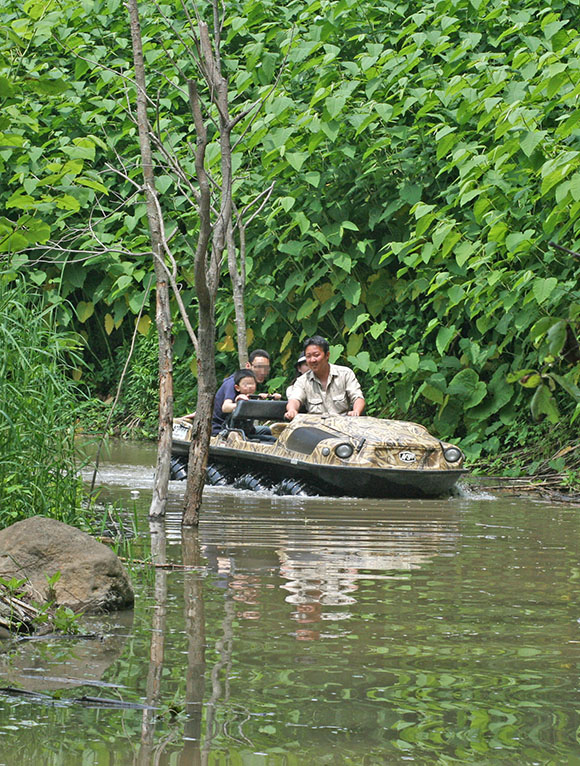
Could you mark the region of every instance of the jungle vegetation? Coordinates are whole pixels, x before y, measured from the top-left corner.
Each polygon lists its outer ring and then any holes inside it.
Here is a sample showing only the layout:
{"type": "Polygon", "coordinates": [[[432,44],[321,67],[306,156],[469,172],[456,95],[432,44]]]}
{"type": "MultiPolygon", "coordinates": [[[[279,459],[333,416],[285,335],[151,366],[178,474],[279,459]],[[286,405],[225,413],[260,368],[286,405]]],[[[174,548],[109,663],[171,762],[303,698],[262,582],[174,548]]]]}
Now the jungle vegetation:
{"type": "MultiPolygon", "coordinates": [[[[241,207],[273,184],[271,197],[246,232],[246,317],[248,346],[268,348],[276,362],[272,390],[288,382],[303,339],[317,331],[330,339],[332,360],[352,366],[364,384],[370,414],[420,420],[442,438],[458,441],[472,461],[523,453],[532,472],[551,457],[551,469],[563,472],[579,465],[580,351],[580,69],[579,0],[440,0],[362,3],[358,0],[292,0],[282,5],[266,0],[224,2],[224,70],[241,118],[233,138],[236,199],[241,207]]],[[[0,272],[4,293],[36,285],[58,333],[78,332],[86,342],[81,356],[70,357],[71,375],[93,399],[95,420],[113,397],[134,331],[140,335],[124,386],[118,420],[149,433],[155,428],[157,379],[153,267],[141,175],[128,18],[121,0],[3,0],[0,47],[0,272]]],[[[154,172],[168,234],[178,265],[179,292],[195,327],[197,322],[193,266],[198,220],[192,208],[195,134],[186,91],[192,65],[186,37],[187,13],[205,13],[208,5],[144,0],[139,8],[152,111],[154,172]]],[[[191,411],[196,395],[196,361],[187,330],[174,304],[175,410],[191,411]]],[[[231,285],[225,263],[216,305],[218,376],[237,366],[236,327],[231,285]]],[[[220,147],[215,135],[207,148],[217,179],[220,172],[220,147]]]]}

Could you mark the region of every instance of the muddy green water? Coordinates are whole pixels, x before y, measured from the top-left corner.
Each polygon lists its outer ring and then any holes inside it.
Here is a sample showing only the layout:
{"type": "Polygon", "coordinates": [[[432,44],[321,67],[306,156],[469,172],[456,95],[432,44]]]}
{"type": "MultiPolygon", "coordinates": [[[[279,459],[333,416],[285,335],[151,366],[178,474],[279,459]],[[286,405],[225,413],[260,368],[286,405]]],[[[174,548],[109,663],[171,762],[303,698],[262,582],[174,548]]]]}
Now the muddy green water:
{"type": "Polygon", "coordinates": [[[279,766],[322,764],[580,764],[580,560],[579,555],[580,507],[475,492],[442,501],[386,501],[286,498],[211,488],[206,491],[199,532],[182,535],[179,520],[182,484],[172,484],[172,503],[164,524],[148,524],[147,515],[154,452],[148,447],[123,445],[110,453],[99,474],[103,501],[123,501],[126,526],[137,525],[130,555],[159,565],[132,565],[137,598],[134,611],[86,621],[86,628],[100,634],[95,640],[32,641],[0,645],[0,686],[27,689],[31,694],[0,693],[0,764],[9,766],[52,765],[201,764],[279,766]]]}

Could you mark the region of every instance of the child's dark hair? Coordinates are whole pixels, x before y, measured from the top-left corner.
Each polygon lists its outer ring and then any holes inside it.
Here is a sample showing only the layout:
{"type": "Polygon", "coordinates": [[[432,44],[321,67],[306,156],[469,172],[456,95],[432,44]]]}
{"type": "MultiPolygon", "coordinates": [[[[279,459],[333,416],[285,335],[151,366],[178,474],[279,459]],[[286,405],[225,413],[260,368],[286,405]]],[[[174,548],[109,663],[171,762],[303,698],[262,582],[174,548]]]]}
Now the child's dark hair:
{"type": "Polygon", "coordinates": [[[254,379],[254,381],[257,381],[256,377],[254,373],[251,369],[247,368],[243,368],[238,370],[234,374],[234,385],[239,385],[241,380],[247,377],[254,379]]]}

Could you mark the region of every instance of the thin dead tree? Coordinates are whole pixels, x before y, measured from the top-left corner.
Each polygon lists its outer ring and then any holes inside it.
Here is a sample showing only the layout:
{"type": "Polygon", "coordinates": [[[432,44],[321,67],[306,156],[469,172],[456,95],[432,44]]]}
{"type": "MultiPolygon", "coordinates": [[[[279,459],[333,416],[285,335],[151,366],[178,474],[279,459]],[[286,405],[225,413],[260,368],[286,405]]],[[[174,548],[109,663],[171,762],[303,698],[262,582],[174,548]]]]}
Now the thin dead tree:
{"type": "MultiPolygon", "coordinates": [[[[211,101],[216,108],[221,156],[221,179],[218,187],[219,205],[217,216],[212,222],[212,184],[205,165],[206,152],[209,141],[197,84],[193,79],[188,81],[189,99],[196,132],[195,167],[199,190],[199,230],[194,261],[195,288],[198,300],[198,352],[197,356],[198,394],[189,459],[185,502],[182,522],[184,526],[197,526],[199,522],[199,510],[204,485],[211,432],[212,410],[216,387],[215,354],[215,306],[222,259],[232,215],[232,165],[231,132],[235,124],[229,116],[228,85],[221,72],[219,56],[214,56],[207,24],[198,18],[197,22],[198,36],[193,32],[199,55],[198,63],[209,89],[211,101]]],[[[213,9],[217,12],[217,2],[213,9]]],[[[216,51],[220,47],[216,41],[216,51]]]]}
{"type": "Polygon", "coordinates": [[[173,414],[173,374],[172,329],[168,276],[164,263],[163,243],[164,239],[163,222],[159,213],[160,209],[156,191],[150,137],[150,129],[147,113],[147,95],[143,51],[137,0],[128,0],[137,96],[137,118],[146,204],[156,281],[156,321],[159,350],[159,419],[157,460],[150,513],[151,518],[165,515],[170,467],[173,414]]]}
{"type": "Polygon", "coordinates": [[[246,229],[254,219],[263,209],[271,197],[275,182],[274,182],[255,199],[240,211],[234,203],[235,226],[232,219],[227,231],[227,245],[228,267],[231,282],[235,316],[236,320],[236,330],[239,366],[244,367],[248,361],[247,331],[244,300],[246,279],[246,229]],[[258,205],[248,220],[244,220],[251,207],[258,205]],[[238,233],[238,247],[236,246],[235,229],[238,233]]]}

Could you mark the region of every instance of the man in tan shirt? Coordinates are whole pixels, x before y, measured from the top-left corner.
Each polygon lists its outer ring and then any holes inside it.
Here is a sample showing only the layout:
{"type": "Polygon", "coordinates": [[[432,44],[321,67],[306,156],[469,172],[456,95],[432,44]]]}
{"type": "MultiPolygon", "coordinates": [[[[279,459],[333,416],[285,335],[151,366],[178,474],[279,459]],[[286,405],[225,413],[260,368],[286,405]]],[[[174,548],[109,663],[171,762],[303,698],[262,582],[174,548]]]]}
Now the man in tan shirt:
{"type": "Polygon", "coordinates": [[[359,416],[364,412],[365,402],[360,385],[353,371],[347,367],[329,363],[329,343],[319,335],[305,340],[304,351],[309,370],[295,381],[293,386],[291,398],[288,402],[285,416],[287,420],[293,420],[302,404],[308,413],[359,416]]]}

